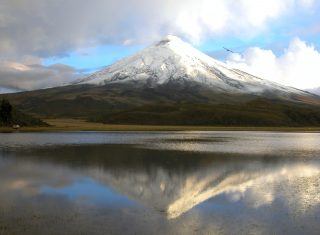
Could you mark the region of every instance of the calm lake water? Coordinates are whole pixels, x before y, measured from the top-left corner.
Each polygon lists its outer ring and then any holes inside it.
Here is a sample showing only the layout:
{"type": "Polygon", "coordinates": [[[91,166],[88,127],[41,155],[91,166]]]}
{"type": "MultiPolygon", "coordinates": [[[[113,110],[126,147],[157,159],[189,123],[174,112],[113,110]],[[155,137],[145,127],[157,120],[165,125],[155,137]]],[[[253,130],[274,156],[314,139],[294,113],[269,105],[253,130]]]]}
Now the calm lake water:
{"type": "Polygon", "coordinates": [[[320,134],[316,133],[229,132],[162,132],[116,133],[94,132],[74,132],[70,133],[22,133],[0,134],[0,234],[245,234],[320,234],[320,134]]]}

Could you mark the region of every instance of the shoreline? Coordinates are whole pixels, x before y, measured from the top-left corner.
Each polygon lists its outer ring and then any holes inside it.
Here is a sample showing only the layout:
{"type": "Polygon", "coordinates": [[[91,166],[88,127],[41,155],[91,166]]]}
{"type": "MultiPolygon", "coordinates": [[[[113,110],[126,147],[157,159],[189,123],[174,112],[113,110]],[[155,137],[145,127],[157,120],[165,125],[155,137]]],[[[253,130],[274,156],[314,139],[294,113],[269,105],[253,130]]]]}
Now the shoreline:
{"type": "Polygon", "coordinates": [[[117,132],[123,132],[146,131],[255,131],[278,132],[309,132],[320,133],[320,127],[258,127],[220,126],[192,126],[164,125],[135,125],[113,124],[94,123],[83,120],[77,119],[43,119],[51,126],[47,127],[22,127],[18,130],[10,127],[0,127],[0,133],[32,132],[61,132],[84,131],[94,131],[117,132]]]}

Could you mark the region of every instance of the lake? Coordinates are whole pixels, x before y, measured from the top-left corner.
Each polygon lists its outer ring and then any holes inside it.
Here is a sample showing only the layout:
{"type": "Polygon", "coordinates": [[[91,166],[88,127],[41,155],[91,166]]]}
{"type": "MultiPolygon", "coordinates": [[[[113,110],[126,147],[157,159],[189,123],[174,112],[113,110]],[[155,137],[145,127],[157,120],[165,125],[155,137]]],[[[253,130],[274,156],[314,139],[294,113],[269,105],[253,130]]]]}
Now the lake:
{"type": "Polygon", "coordinates": [[[68,132],[66,133],[20,133],[0,134],[0,234],[203,234],[320,234],[320,133],[232,132],[137,132],[133,133],[119,132],[68,132]]]}

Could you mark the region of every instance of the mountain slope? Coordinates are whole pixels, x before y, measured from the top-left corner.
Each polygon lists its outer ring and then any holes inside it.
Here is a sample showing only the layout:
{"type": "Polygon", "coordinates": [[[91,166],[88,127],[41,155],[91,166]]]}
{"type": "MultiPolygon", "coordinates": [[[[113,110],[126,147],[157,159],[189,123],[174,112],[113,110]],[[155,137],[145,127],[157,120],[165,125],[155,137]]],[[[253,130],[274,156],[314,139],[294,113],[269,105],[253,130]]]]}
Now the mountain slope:
{"type": "Polygon", "coordinates": [[[320,125],[320,97],[316,95],[293,88],[280,85],[229,67],[225,64],[206,55],[176,37],[169,36],[136,54],[126,58],[68,86],[7,95],[11,102],[23,111],[43,117],[62,117],[83,118],[104,123],[194,125],[219,125],[274,126],[320,125]]]}

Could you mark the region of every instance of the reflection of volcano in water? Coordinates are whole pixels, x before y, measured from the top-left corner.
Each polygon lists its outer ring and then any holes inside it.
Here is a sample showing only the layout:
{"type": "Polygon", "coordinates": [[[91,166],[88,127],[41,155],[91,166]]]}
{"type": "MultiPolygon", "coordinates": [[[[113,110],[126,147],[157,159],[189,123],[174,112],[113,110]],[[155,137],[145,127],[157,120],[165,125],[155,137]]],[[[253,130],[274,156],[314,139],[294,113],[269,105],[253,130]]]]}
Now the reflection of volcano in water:
{"type": "Polygon", "coordinates": [[[258,205],[272,201],[276,192],[275,184],[279,185],[283,180],[291,186],[286,185],[283,193],[289,195],[291,190],[295,190],[299,186],[301,190],[294,193],[303,201],[306,197],[313,198],[309,203],[319,203],[319,188],[305,184],[301,185],[300,178],[309,177],[318,179],[320,172],[318,163],[312,162],[302,162],[297,159],[292,159],[277,157],[268,157],[241,155],[222,155],[168,151],[160,151],[141,149],[123,146],[80,146],[76,147],[66,147],[57,149],[32,151],[28,159],[33,158],[48,162],[70,166],[69,170],[76,171],[72,174],[85,174],[97,181],[130,198],[148,207],[154,208],[158,211],[163,212],[170,218],[176,218],[203,202],[220,194],[227,194],[233,198],[251,189],[251,199],[253,205],[258,205]],[[309,187],[306,192],[305,187],[309,187]]]}
{"type": "Polygon", "coordinates": [[[128,171],[124,169],[113,169],[107,170],[103,173],[95,170],[90,172],[93,177],[106,184],[116,191],[157,210],[165,212],[169,218],[175,218],[210,198],[223,193],[241,193],[252,186],[281,181],[281,177],[290,178],[319,174],[320,170],[314,166],[308,165],[301,165],[297,163],[282,165],[278,165],[259,163],[250,163],[246,161],[226,162],[215,162],[213,161],[207,164],[185,172],[170,170],[160,167],[155,167],[151,169],[140,169],[128,171]]]}

